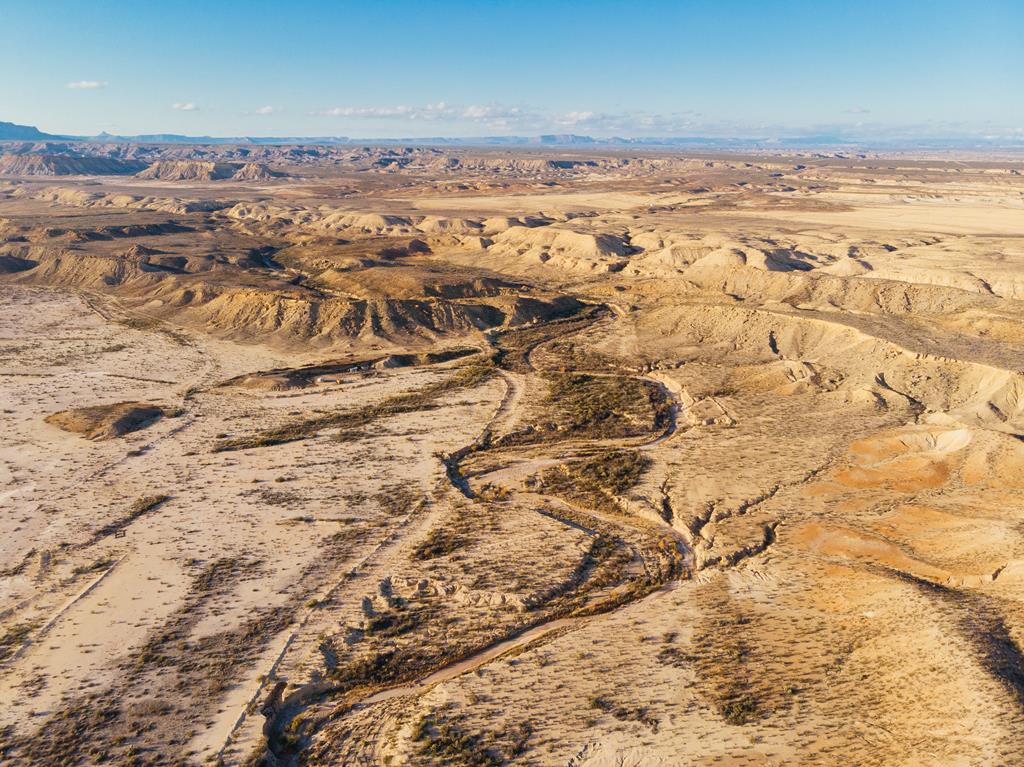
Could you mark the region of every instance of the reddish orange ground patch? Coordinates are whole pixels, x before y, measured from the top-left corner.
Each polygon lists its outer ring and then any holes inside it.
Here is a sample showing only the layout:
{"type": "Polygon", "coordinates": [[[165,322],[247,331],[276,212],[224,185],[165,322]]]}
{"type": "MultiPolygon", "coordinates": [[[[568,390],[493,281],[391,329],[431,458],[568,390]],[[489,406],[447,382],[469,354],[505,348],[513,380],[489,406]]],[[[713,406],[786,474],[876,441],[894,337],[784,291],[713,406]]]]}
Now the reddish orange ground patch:
{"type": "Polygon", "coordinates": [[[850,488],[862,489],[879,487],[900,492],[916,492],[921,490],[939,487],[947,481],[950,475],[950,469],[946,461],[936,461],[920,455],[905,456],[873,467],[857,466],[847,467],[836,472],[835,477],[836,481],[850,488]]]}

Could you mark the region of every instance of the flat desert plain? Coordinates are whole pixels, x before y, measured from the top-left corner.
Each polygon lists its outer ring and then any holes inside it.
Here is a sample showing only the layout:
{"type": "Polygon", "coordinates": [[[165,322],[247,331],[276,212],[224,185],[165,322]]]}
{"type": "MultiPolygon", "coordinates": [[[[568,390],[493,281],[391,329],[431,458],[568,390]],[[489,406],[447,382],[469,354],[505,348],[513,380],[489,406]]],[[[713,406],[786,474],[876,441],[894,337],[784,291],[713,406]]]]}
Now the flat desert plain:
{"type": "Polygon", "coordinates": [[[132,163],[19,149],[0,168],[0,472],[0,760],[5,765],[416,765],[606,767],[801,765],[1008,765],[1024,763],[1024,170],[1020,156],[638,153],[351,147],[231,149],[166,147],[132,163]]]}

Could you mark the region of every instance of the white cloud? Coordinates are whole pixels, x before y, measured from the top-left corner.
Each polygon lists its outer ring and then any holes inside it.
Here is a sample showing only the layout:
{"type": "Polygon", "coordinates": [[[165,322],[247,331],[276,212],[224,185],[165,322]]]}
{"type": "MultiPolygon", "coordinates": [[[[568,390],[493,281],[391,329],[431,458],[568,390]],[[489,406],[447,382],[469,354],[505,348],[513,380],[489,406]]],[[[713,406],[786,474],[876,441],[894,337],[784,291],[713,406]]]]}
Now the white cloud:
{"type": "Polygon", "coordinates": [[[411,120],[424,119],[436,119],[440,117],[453,116],[444,101],[436,104],[430,104],[420,107],[416,107],[403,105],[375,107],[335,107],[321,111],[320,115],[365,119],[407,119],[411,120]]]}
{"type": "Polygon", "coordinates": [[[273,114],[278,113],[283,110],[273,106],[267,105],[256,109],[254,113],[258,115],[269,115],[273,114]]]}
{"type": "Polygon", "coordinates": [[[174,103],[171,108],[178,111],[199,111],[199,107],[195,103],[189,102],[183,103],[174,103]]]}
{"type": "Polygon", "coordinates": [[[556,115],[554,119],[558,124],[571,125],[590,123],[600,116],[592,111],[571,111],[560,115],[556,115]]]}
{"type": "Polygon", "coordinates": [[[498,105],[484,105],[456,106],[443,102],[418,106],[403,105],[368,107],[334,107],[313,113],[317,115],[341,117],[357,119],[395,119],[413,121],[465,121],[496,126],[501,126],[526,117],[527,113],[518,108],[498,105]]]}
{"type": "Polygon", "coordinates": [[[505,107],[498,105],[473,105],[462,109],[461,116],[467,119],[482,121],[518,119],[527,115],[520,108],[514,107],[505,107]]]}
{"type": "Polygon", "coordinates": [[[867,108],[860,106],[854,106],[844,111],[849,114],[868,114],[871,110],[867,108]]]}
{"type": "Polygon", "coordinates": [[[104,81],[88,80],[81,80],[79,81],[68,82],[65,87],[69,89],[74,89],[89,90],[98,89],[106,87],[108,83],[104,81]]]}
{"type": "Polygon", "coordinates": [[[614,134],[626,134],[647,136],[684,134],[692,131],[697,127],[700,114],[692,111],[686,111],[667,113],[653,113],[640,111],[608,113],[589,111],[573,111],[550,115],[545,118],[549,126],[580,132],[588,132],[601,135],[614,134]]]}
{"type": "Polygon", "coordinates": [[[315,115],[365,120],[399,120],[413,122],[439,122],[472,124],[485,127],[490,130],[526,133],[567,131],[590,132],[600,135],[631,134],[640,135],[669,135],[695,130],[701,115],[693,110],[668,113],[626,112],[605,113],[589,110],[550,112],[491,103],[460,106],[439,102],[419,106],[401,105],[364,107],[340,106],[311,113],[315,115]]]}

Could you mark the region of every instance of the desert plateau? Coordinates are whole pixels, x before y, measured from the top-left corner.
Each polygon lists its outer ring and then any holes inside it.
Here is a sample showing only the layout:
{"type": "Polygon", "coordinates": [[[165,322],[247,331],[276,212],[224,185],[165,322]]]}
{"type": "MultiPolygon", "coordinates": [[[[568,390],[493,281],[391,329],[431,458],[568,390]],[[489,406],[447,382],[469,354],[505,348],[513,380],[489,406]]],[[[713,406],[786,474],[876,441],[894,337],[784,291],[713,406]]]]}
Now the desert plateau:
{"type": "Polygon", "coordinates": [[[1021,764],[1024,723],[1024,162],[1013,154],[667,151],[349,146],[155,146],[24,142],[5,145],[0,167],[0,756],[3,765],[431,765],[564,767],[1021,764]]]}

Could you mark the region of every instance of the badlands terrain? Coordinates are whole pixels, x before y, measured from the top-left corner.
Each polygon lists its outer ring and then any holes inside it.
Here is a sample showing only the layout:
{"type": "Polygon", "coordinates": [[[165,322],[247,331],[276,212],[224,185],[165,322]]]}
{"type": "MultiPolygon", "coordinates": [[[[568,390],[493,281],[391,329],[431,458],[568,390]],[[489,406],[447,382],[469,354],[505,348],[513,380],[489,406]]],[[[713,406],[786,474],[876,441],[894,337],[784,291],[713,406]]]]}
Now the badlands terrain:
{"type": "Polygon", "coordinates": [[[711,155],[356,147],[156,147],[27,143],[7,145],[0,163],[0,763],[7,765],[419,765],[604,767],[786,765],[1024,765],[1024,163],[1017,157],[810,154],[711,155]]]}

